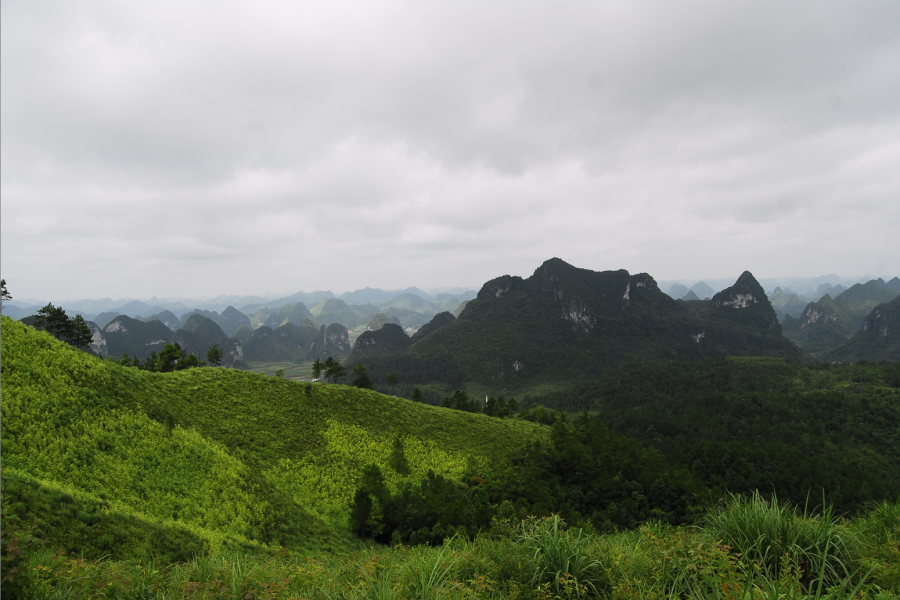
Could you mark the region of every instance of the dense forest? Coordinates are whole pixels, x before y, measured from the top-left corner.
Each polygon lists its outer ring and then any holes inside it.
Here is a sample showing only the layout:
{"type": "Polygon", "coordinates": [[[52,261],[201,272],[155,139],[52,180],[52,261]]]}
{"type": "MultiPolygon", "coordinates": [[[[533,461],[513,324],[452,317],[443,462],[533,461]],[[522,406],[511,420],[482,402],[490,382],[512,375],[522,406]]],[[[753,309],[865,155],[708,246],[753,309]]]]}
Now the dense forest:
{"type": "Polygon", "coordinates": [[[640,441],[644,447],[654,447],[687,469],[711,490],[745,493],[757,490],[801,503],[821,504],[823,498],[842,511],[854,511],[871,500],[900,495],[900,363],[843,365],[823,363],[794,364],[774,359],[750,358],[726,358],[686,364],[673,361],[636,363],[558,393],[535,399],[531,403],[572,412],[589,411],[616,433],[640,441]]]}

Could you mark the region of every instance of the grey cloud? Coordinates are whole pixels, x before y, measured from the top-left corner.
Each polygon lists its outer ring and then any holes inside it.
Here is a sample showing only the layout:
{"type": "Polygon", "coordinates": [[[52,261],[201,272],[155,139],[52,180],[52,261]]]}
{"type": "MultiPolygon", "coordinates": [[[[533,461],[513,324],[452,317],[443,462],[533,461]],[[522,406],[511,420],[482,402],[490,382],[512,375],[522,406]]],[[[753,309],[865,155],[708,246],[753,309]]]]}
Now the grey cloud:
{"type": "Polygon", "coordinates": [[[174,3],[3,3],[0,27],[3,276],[41,295],[70,278],[75,264],[93,274],[92,295],[209,294],[267,289],[287,273],[298,288],[476,284],[504,272],[526,273],[554,254],[581,266],[649,271],[661,278],[738,274],[752,262],[766,274],[892,269],[890,233],[900,225],[896,165],[900,159],[900,81],[894,73],[900,60],[900,6],[893,2],[690,2],[299,3],[283,5],[174,3]],[[67,266],[49,267],[39,257],[54,251],[67,266]]]}

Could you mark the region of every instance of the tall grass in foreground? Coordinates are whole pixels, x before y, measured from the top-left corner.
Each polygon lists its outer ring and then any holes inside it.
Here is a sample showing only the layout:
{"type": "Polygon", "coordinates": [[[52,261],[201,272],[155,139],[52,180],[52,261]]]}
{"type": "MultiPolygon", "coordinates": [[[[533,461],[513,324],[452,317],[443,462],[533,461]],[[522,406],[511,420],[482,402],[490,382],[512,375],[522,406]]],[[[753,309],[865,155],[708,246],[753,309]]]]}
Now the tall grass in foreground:
{"type": "Polygon", "coordinates": [[[830,507],[825,507],[821,515],[812,515],[805,512],[800,516],[792,504],[779,502],[776,497],[767,501],[756,492],[749,497],[733,496],[725,506],[710,510],[705,519],[706,531],[711,536],[722,541],[742,558],[768,578],[777,579],[787,571],[797,571],[804,584],[833,585],[848,580],[857,569],[853,550],[858,538],[849,526],[836,517],[830,507]]]}
{"type": "Polygon", "coordinates": [[[291,553],[219,553],[168,565],[152,558],[141,561],[88,560],[56,552],[44,545],[29,542],[17,596],[27,598],[242,599],[246,600],[307,599],[313,600],[402,598],[419,600],[482,599],[556,600],[573,598],[723,600],[817,600],[897,598],[900,593],[900,504],[882,503],[854,522],[839,521],[827,511],[822,515],[799,514],[793,507],[755,497],[733,498],[726,506],[711,511],[700,528],[676,528],[660,523],[648,523],[635,530],[600,536],[569,528],[558,517],[496,523],[492,531],[472,540],[457,536],[438,547],[372,547],[349,555],[310,558],[291,553]]]}

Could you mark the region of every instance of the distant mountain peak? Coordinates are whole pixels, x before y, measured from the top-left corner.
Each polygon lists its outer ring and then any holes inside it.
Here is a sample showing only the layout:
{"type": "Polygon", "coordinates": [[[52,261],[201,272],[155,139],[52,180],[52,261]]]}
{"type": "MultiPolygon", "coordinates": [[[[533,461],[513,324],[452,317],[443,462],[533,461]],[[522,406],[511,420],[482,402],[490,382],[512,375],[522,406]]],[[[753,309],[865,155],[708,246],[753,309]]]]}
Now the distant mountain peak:
{"type": "Polygon", "coordinates": [[[711,308],[718,310],[720,314],[727,315],[758,327],[762,327],[780,334],[781,328],[777,315],[761,285],[749,271],[744,271],[734,285],[714,295],[711,301],[711,308]]]}
{"type": "Polygon", "coordinates": [[[734,285],[714,295],[712,301],[712,306],[728,306],[738,309],[744,309],[756,304],[763,302],[768,303],[768,299],[762,287],[759,283],[749,271],[744,271],[734,285]]]}
{"type": "Polygon", "coordinates": [[[478,294],[478,299],[500,299],[512,290],[522,286],[523,278],[516,276],[504,275],[489,281],[484,284],[478,294]]]}

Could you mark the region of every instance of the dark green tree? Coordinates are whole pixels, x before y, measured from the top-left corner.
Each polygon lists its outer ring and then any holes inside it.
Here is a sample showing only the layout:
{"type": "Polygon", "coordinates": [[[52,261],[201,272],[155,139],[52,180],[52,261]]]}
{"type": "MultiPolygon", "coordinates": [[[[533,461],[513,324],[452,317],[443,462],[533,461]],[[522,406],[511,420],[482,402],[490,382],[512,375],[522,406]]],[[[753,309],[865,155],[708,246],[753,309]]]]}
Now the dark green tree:
{"type": "Polygon", "coordinates": [[[324,373],[326,380],[331,379],[333,383],[337,383],[339,379],[343,379],[346,375],[346,370],[340,363],[329,356],[324,363],[325,373],[324,373]]]}
{"type": "Polygon", "coordinates": [[[351,526],[356,533],[362,537],[375,537],[381,534],[384,528],[384,510],[390,502],[390,495],[386,485],[384,477],[377,465],[371,464],[366,466],[363,470],[361,483],[355,494],[350,516],[351,526]]]}
{"type": "Polygon", "coordinates": [[[5,279],[0,279],[0,307],[2,307],[2,302],[13,299],[8,291],[6,285],[5,279]]]}
{"type": "Polygon", "coordinates": [[[422,403],[426,402],[426,398],[424,394],[420,388],[416,387],[413,392],[411,399],[416,402],[422,402],[422,403]]]}
{"type": "Polygon", "coordinates": [[[484,409],[484,413],[489,416],[500,417],[508,416],[517,409],[517,403],[514,398],[506,399],[502,395],[496,398],[491,396],[486,399],[484,409]]]}
{"type": "Polygon", "coordinates": [[[89,346],[92,340],[92,334],[83,317],[79,314],[74,317],[70,322],[69,327],[69,337],[68,342],[77,348],[83,349],[89,346]]]}
{"type": "Polygon", "coordinates": [[[35,323],[39,328],[43,329],[59,340],[67,342],[72,330],[70,322],[65,310],[60,307],[54,307],[52,303],[48,303],[38,311],[35,323]]]}
{"type": "Polygon", "coordinates": [[[352,385],[355,387],[366,389],[373,389],[374,385],[368,374],[365,366],[360,362],[353,370],[354,379],[352,385]]]}
{"type": "Polygon", "coordinates": [[[312,365],[312,375],[314,380],[318,380],[321,376],[324,369],[324,364],[317,357],[312,365]]]}
{"type": "Polygon", "coordinates": [[[201,366],[199,359],[192,353],[185,357],[184,356],[184,349],[181,352],[181,357],[176,364],[175,370],[183,370],[197,367],[201,366]]]}
{"type": "Polygon", "coordinates": [[[184,351],[178,343],[167,343],[156,358],[156,371],[167,373],[174,371],[180,360],[184,360],[187,358],[184,351]]]}
{"type": "Polygon", "coordinates": [[[397,374],[391,373],[386,377],[386,381],[391,388],[391,394],[394,395],[394,389],[398,382],[397,374]]]}
{"type": "Polygon", "coordinates": [[[441,403],[442,407],[474,413],[481,412],[481,403],[476,399],[470,399],[466,392],[457,389],[452,396],[448,396],[443,399],[441,403]]]}
{"type": "Polygon", "coordinates": [[[390,465],[398,474],[405,475],[409,474],[410,470],[408,461],[405,455],[403,439],[397,434],[393,439],[392,444],[392,448],[390,460],[390,465]]]}
{"type": "Polygon", "coordinates": [[[210,347],[207,353],[207,359],[210,365],[214,367],[218,367],[220,366],[223,354],[217,343],[213,343],[210,347]]]}

